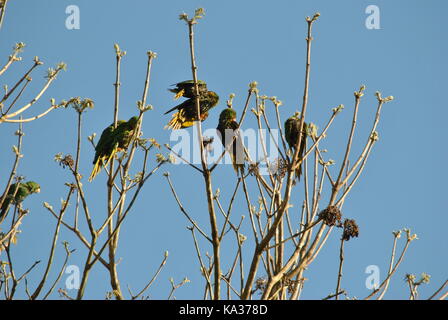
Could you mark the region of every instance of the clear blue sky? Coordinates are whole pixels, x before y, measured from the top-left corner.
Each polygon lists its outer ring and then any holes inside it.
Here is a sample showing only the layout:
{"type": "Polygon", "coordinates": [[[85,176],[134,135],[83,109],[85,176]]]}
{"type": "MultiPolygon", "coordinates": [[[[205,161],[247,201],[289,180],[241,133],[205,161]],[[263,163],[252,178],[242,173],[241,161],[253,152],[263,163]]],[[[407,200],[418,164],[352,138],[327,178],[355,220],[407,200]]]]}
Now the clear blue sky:
{"type": "MultiPolygon", "coordinates": [[[[33,75],[34,80],[23,101],[29,99],[42,83],[45,69],[63,60],[69,66],[28,115],[44,110],[53,96],[57,101],[75,96],[88,97],[95,101],[95,106],[85,117],[81,171],[86,175],[90,172],[93,152],[85,138],[93,132],[100,133],[112,120],[114,69],[114,42],[128,52],[122,63],[122,93],[120,118],[126,119],[136,113],[135,102],[141,98],[146,62],[146,50],[153,50],[159,54],[153,65],[149,101],[155,108],[145,115],[144,136],[156,138],[160,143],[169,143],[169,131],[162,129],[170,117],[162,113],[173,105],[172,96],[166,89],[175,82],[191,78],[186,27],[177,17],[184,11],[190,14],[198,7],[205,7],[206,15],[196,28],[199,74],[221,97],[220,110],[230,92],[236,94],[235,105],[243,105],[249,81],[258,81],[261,93],[276,96],[283,101],[283,119],[297,109],[303,88],[306,23],[304,17],[320,11],[321,16],[314,29],[309,119],[322,128],[333,106],[344,104],[346,108],[333,127],[325,144],[331,158],[339,161],[351,116],[353,93],[362,83],[368,87],[360,109],[358,139],[354,145],[354,153],[358,153],[371,126],[376,104],[375,91],[394,96],[396,100],[384,107],[378,130],[380,137],[361,179],[344,205],[344,216],[357,219],[361,236],[347,243],[343,286],[351,296],[365,297],[369,292],[364,285],[367,265],[378,265],[384,278],[389,262],[393,231],[408,226],[421,239],[412,243],[405,260],[393,279],[387,298],[408,298],[408,292],[403,278],[406,273],[428,273],[432,276],[430,285],[419,290],[424,298],[446,280],[448,267],[446,227],[448,223],[446,207],[446,188],[447,174],[446,121],[448,114],[445,92],[448,49],[445,17],[448,7],[446,1],[247,1],[119,1],[11,0],[0,35],[1,59],[5,60],[15,42],[26,42],[23,62],[15,64],[3,77],[0,84],[11,83],[31,65],[33,56],[39,56],[46,64],[33,75]],[[381,30],[368,30],[365,26],[365,7],[376,4],[381,10],[381,30]],[[72,4],[80,6],[81,30],[67,30],[65,8],[72,4]]],[[[192,282],[175,293],[177,298],[201,298],[203,284],[187,222],[178,210],[162,173],[169,170],[185,207],[204,228],[208,230],[208,217],[201,176],[187,166],[166,166],[144,187],[143,194],[122,229],[118,256],[122,259],[118,268],[123,290],[129,285],[135,292],[147,282],[161,261],[165,250],[171,252],[167,264],[149,295],[156,300],[168,297],[170,276],[177,282],[186,276],[192,282]]],[[[43,119],[25,125],[24,156],[20,164],[19,173],[42,184],[42,192],[29,198],[24,205],[33,211],[25,219],[19,241],[13,252],[17,273],[21,274],[36,260],[46,261],[56,220],[41,206],[44,200],[58,207],[66,192],[64,183],[73,179],[52,160],[56,152],[75,153],[75,114],[73,110],[56,110],[43,119]]],[[[308,278],[302,298],[322,298],[335,290],[340,232],[334,232],[318,258],[304,275],[308,278]]],[[[11,145],[15,143],[15,125],[1,124],[0,129],[0,174],[3,185],[12,163],[11,145]]],[[[103,174],[92,184],[85,182],[93,214],[103,218],[105,214],[105,183],[103,174]]],[[[98,263],[91,275],[85,298],[102,298],[110,288],[106,270],[98,263]]],[[[230,166],[223,166],[215,171],[214,188],[220,187],[225,204],[235,183],[227,177],[234,174],[230,166]]],[[[76,250],[69,263],[82,266],[86,255],[85,247],[63,228],[59,241],[67,240],[76,250]]],[[[63,248],[59,247],[51,278],[55,277],[64,256],[63,248]]],[[[215,128],[219,112],[215,110],[204,124],[205,128],[215,128]]],[[[248,213],[240,196],[233,217],[248,213]]],[[[233,250],[234,242],[230,237],[223,250],[224,258],[233,250]]],[[[43,264],[30,277],[31,281],[43,272],[43,264]]],[[[246,127],[255,126],[253,119],[247,119],[246,127]]],[[[252,256],[252,248],[245,250],[245,257],[252,256]]],[[[73,214],[73,204],[67,218],[73,214]]]]}

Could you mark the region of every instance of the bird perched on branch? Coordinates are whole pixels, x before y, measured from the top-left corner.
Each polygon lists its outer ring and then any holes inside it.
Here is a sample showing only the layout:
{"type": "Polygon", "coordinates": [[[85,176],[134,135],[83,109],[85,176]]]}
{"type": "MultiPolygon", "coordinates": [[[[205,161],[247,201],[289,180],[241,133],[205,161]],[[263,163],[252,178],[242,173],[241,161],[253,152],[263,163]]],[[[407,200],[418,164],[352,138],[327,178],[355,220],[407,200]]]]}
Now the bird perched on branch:
{"type": "Polygon", "coordinates": [[[25,198],[31,194],[40,192],[40,185],[34,181],[30,181],[25,183],[18,183],[11,184],[7,195],[6,196],[0,211],[0,219],[1,221],[6,214],[10,205],[13,204],[17,205],[23,202],[25,198]]]}
{"type": "MultiPolygon", "coordinates": [[[[295,153],[295,149],[299,139],[300,135],[300,121],[301,119],[299,114],[295,114],[289,118],[285,122],[285,137],[290,149],[295,153]]],[[[301,164],[304,153],[306,149],[307,129],[307,125],[308,124],[304,123],[303,128],[301,141],[298,153],[298,157],[300,164],[295,171],[296,176],[299,181],[302,171],[302,164],[301,164]]]]}
{"type": "Polygon", "coordinates": [[[94,166],[88,181],[93,180],[103,167],[107,165],[117,152],[125,151],[128,147],[137,128],[139,120],[139,117],[135,116],[126,121],[122,120],[117,121],[117,126],[115,129],[113,124],[104,129],[95,148],[95,156],[93,162],[94,166]]]}
{"type": "Polygon", "coordinates": [[[176,87],[168,90],[176,94],[175,99],[182,97],[184,97],[188,99],[164,113],[167,114],[175,110],[179,110],[171,116],[173,117],[165,127],[175,130],[182,128],[186,128],[191,126],[199,119],[201,122],[207,119],[208,115],[208,111],[217,105],[219,101],[219,97],[214,91],[208,91],[206,83],[203,81],[198,81],[200,113],[197,117],[196,96],[194,81],[188,80],[175,84],[176,87]]]}
{"type": "Polygon", "coordinates": [[[244,169],[244,146],[240,135],[238,122],[236,120],[237,116],[236,111],[232,108],[225,108],[221,113],[219,117],[219,122],[217,127],[217,131],[223,145],[229,153],[231,158],[234,170],[238,173],[239,169],[242,172],[244,169]]]}

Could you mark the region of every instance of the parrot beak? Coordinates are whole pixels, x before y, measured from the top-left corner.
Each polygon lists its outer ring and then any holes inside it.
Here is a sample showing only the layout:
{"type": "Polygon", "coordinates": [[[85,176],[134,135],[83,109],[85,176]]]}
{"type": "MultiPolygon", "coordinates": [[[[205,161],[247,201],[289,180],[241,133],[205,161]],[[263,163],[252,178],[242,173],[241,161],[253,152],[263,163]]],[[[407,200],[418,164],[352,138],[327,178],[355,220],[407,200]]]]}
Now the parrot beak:
{"type": "Polygon", "coordinates": [[[40,193],[41,189],[39,187],[36,191],[36,193],[40,193]]]}

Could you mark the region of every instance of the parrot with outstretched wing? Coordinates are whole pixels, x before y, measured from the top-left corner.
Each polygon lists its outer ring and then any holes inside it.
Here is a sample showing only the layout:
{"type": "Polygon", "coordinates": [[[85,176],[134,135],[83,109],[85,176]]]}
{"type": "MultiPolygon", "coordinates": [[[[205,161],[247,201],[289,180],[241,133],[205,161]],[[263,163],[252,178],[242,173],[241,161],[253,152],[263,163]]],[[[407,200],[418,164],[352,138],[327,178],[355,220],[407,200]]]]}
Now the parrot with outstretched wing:
{"type": "Polygon", "coordinates": [[[208,111],[217,105],[219,101],[219,96],[214,92],[207,89],[206,83],[198,80],[200,113],[199,118],[197,115],[196,101],[195,94],[194,82],[190,80],[184,81],[177,84],[175,89],[169,89],[171,92],[176,93],[175,99],[184,96],[188,99],[164,113],[167,114],[175,110],[179,110],[171,116],[173,117],[165,127],[165,129],[170,128],[174,130],[190,127],[194,124],[194,121],[200,120],[201,122],[207,119],[208,115],[208,111]]]}
{"type": "Polygon", "coordinates": [[[40,192],[40,185],[34,181],[30,181],[25,183],[19,183],[17,186],[17,183],[11,184],[7,194],[0,210],[0,220],[3,220],[3,218],[6,214],[10,205],[15,204],[17,205],[23,202],[25,198],[31,194],[40,192]]]}
{"type": "Polygon", "coordinates": [[[93,180],[103,167],[107,165],[117,152],[125,151],[128,147],[131,141],[135,131],[138,125],[139,117],[135,116],[126,121],[122,120],[117,121],[117,126],[115,129],[113,124],[104,129],[95,148],[95,156],[93,162],[94,166],[88,181],[93,180]]]}
{"type": "MultiPolygon", "coordinates": [[[[297,113],[289,118],[285,122],[285,137],[290,149],[295,153],[295,148],[297,143],[298,143],[300,131],[300,117],[297,113]]],[[[304,127],[302,133],[302,137],[300,145],[298,154],[300,163],[302,160],[303,156],[306,149],[307,129],[307,125],[308,124],[304,123],[304,127]]],[[[300,178],[302,171],[302,164],[300,164],[295,172],[297,178],[300,182],[300,178]]]]}
{"type": "Polygon", "coordinates": [[[219,117],[219,122],[217,127],[217,131],[223,145],[227,150],[231,158],[234,170],[238,173],[238,171],[243,172],[244,168],[244,146],[240,135],[238,122],[236,120],[237,116],[236,111],[232,108],[225,108],[221,113],[219,117]]]}

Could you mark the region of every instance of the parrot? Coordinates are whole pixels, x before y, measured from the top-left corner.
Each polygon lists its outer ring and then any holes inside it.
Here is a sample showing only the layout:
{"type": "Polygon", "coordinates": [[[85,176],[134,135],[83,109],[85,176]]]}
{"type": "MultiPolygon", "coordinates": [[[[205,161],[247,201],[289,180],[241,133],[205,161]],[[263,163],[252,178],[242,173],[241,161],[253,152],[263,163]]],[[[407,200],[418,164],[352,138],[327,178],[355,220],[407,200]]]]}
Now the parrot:
{"type": "MultiPolygon", "coordinates": [[[[182,97],[182,96],[188,99],[164,113],[167,114],[175,110],[179,110],[171,116],[173,117],[166,126],[165,129],[171,129],[175,130],[192,126],[194,122],[198,120],[195,100],[196,102],[194,83],[192,80],[187,80],[176,84],[176,88],[168,90],[176,94],[175,99],[182,97]]],[[[200,113],[199,118],[201,122],[207,119],[208,115],[208,111],[217,105],[219,101],[219,97],[215,91],[208,91],[206,83],[200,80],[198,82],[199,93],[200,113]]]]}
{"type": "Polygon", "coordinates": [[[232,160],[233,167],[237,175],[240,169],[242,173],[244,169],[244,147],[239,131],[239,125],[236,120],[237,116],[236,111],[232,108],[225,108],[221,113],[219,117],[219,121],[218,125],[216,129],[223,145],[226,149],[232,142],[232,146],[228,150],[229,153],[232,160]]]}
{"type": "Polygon", "coordinates": [[[11,184],[7,195],[0,210],[0,220],[3,220],[3,218],[6,214],[10,204],[19,204],[24,201],[25,198],[31,194],[40,192],[40,185],[34,181],[30,181],[25,183],[20,183],[17,187],[17,183],[11,184]],[[16,191],[15,196],[13,195],[16,191]]]}
{"type": "MultiPolygon", "coordinates": [[[[295,147],[298,142],[299,138],[300,124],[300,116],[296,114],[288,118],[285,122],[285,137],[290,149],[295,151],[295,147]]],[[[304,127],[302,133],[302,137],[301,142],[298,153],[299,161],[302,161],[302,158],[306,149],[307,128],[307,124],[304,122],[304,127]]],[[[300,182],[300,178],[302,171],[302,165],[300,164],[295,172],[297,178],[300,182]]]]}
{"type": "Polygon", "coordinates": [[[139,122],[139,117],[135,116],[126,121],[124,120],[118,120],[116,129],[113,124],[104,129],[95,148],[95,156],[93,162],[94,166],[88,181],[93,180],[103,167],[107,165],[117,152],[125,151],[129,145],[139,122]]]}

